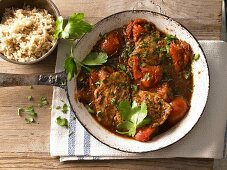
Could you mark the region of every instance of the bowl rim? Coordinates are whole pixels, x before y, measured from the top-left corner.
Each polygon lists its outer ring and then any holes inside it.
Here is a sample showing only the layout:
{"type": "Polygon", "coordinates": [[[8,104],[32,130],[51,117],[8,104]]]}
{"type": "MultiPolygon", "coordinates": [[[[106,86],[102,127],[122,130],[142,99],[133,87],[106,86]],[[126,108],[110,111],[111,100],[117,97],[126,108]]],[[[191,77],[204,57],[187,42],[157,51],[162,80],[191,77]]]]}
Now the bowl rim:
{"type": "MultiPolygon", "coordinates": [[[[170,17],[166,15],[156,12],[148,10],[124,10],[110,15],[100,20],[92,26],[94,27],[104,21],[114,16],[122,13],[135,12],[141,12],[150,13],[156,15],[160,15],[164,17],[169,20],[173,21],[188,32],[196,42],[202,53],[204,57],[208,74],[207,94],[205,100],[206,98],[206,101],[201,113],[198,118],[196,122],[194,122],[194,125],[182,136],[179,139],[168,145],[151,150],[145,151],[133,151],[125,150],[112,146],[111,145],[104,142],[93,134],[90,131],[82,121],[78,117],[73,107],[72,103],[70,99],[69,90],[69,83],[68,81],[66,85],[67,87],[66,93],[68,100],[69,98],[69,103],[72,109],[75,116],[80,123],[90,135],[103,144],[113,149],[124,152],[129,153],[147,153],[156,151],[164,149],[172,145],[177,143],[187,136],[193,129],[199,121],[202,116],[204,113],[205,108],[207,107],[207,103],[209,95],[210,89],[210,73],[209,66],[207,60],[207,58],[200,44],[193,34],[184,26],[170,17]]],[[[77,46],[86,34],[85,34],[76,42],[76,46],[77,46]]],[[[172,127],[169,130],[174,128],[177,124],[172,127]]],[[[75,76],[74,79],[75,80],[76,80],[75,76]]]]}
{"type": "MultiPolygon", "coordinates": [[[[32,61],[23,62],[15,61],[17,60],[12,60],[8,58],[2,54],[0,52],[0,58],[2,58],[4,60],[14,64],[23,65],[27,65],[34,64],[46,58],[54,51],[58,44],[59,40],[60,39],[57,39],[52,47],[43,55],[39,58],[32,61]]],[[[53,8],[57,15],[58,16],[54,16],[57,20],[57,17],[61,16],[60,12],[55,3],[51,0],[46,0],[51,7],[53,8]]]]}

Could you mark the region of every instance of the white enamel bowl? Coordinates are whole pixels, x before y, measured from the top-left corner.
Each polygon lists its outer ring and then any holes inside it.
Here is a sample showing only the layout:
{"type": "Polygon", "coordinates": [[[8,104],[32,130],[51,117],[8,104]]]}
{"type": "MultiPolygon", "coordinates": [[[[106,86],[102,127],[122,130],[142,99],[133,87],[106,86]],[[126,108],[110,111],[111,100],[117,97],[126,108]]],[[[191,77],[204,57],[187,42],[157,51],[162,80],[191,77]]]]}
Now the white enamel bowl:
{"type": "Polygon", "coordinates": [[[98,40],[100,33],[105,33],[120,27],[126,24],[131,20],[137,18],[143,18],[153,23],[162,31],[168,34],[176,35],[179,39],[184,40],[190,44],[195,54],[200,54],[200,59],[197,61],[192,63],[192,69],[194,81],[194,90],[191,102],[191,107],[187,115],[176,125],[166,132],[154,137],[150,142],[141,142],[131,139],[121,137],[110,132],[102,127],[87,111],[82,103],[75,101],[74,96],[74,92],[76,88],[76,77],[74,80],[67,83],[69,100],[77,118],[82,124],[96,139],[109,146],[116,149],[127,152],[146,152],[158,150],[168,146],[182,139],[195,125],[201,116],[207,101],[209,89],[209,73],[206,58],[198,42],[188,30],[187,30],[181,25],[169,17],[156,13],[148,11],[126,11],[115,14],[103,19],[93,26],[93,30],[89,33],[83,36],[78,43],[75,50],[75,55],[79,60],[83,60],[85,57],[91,50],[98,40]]]}

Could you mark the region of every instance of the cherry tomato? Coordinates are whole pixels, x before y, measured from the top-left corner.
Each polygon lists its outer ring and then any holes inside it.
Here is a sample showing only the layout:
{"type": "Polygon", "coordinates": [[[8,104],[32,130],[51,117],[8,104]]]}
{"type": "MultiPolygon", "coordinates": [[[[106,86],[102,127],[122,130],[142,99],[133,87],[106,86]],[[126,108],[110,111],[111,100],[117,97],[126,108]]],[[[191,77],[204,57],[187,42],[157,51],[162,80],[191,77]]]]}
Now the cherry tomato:
{"type": "Polygon", "coordinates": [[[180,96],[176,97],[171,103],[170,101],[170,105],[171,105],[173,110],[172,111],[168,117],[167,119],[167,123],[170,125],[173,125],[180,121],[185,115],[187,112],[189,108],[187,102],[183,97],[180,96]]]}
{"type": "Polygon", "coordinates": [[[163,73],[161,67],[159,66],[149,66],[145,67],[140,67],[141,70],[144,75],[148,73],[150,74],[152,79],[152,83],[151,86],[152,86],[156,84],[161,80],[162,74],[163,73]]]}
{"type": "Polygon", "coordinates": [[[112,32],[110,33],[109,33],[101,44],[101,50],[107,53],[109,57],[110,56],[113,55],[115,53],[119,50],[121,44],[120,43],[119,37],[117,33],[116,32],[112,32]]]}
{"type": "Polygon", "coordinates": [[[136,133],[135,138],[137,141],[145,142],[150,140],[151,137],[155,134],[156,130],[156,128],[152,128],[148,127],[146,128],[142,128],[136,133]]]}

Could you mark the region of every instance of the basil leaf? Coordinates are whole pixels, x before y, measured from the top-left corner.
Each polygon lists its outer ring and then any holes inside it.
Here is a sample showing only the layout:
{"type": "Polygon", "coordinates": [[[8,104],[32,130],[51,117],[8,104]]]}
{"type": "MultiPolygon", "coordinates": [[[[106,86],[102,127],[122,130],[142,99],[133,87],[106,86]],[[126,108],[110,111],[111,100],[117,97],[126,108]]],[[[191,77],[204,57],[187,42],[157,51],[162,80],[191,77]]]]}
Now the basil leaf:
{"type": "Polygon", "coordinates": [[[194,54],[193,57],[194,62],[195,61],[199,60],[200,56],[200,54],[194,54]]]}

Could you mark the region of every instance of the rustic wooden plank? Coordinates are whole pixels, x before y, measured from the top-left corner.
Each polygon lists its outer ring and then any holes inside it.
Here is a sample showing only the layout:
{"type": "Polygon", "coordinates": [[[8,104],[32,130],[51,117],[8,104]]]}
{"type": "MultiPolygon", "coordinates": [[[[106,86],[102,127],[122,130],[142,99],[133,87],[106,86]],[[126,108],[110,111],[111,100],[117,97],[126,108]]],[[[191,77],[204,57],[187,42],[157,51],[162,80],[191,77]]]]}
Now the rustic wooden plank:
{"type": "Polygon", "coordinates": [[[181,23],[186,27],[199,39],[220,39],[221,21],[221,0],[192,0],[188,1],[184,0],[176,0],[172,1],[162,0],[142,0],[144,1],[137,0],[133,1],[129,0],[118,0],[114,1],[110,0],[98,0],[94,1],[86,0],[79,0],[75,3],[76,2],[72,0],[68,0],[67,3],[57,0],[53,0],[56,4],[64,17],[66,17],[73,12],[84,12],[88,20],[94,23],[105,17],[114,13],[126,10],[139,9],[151,10],[156,12],[160,12],[165,14],[175,19],[181,23]]]}
{"type": "Polygon", "coordinates": [[[227,159],[215,159],[214,161],[213,170],[226,170],[227,168],[227,159]]]}
{"type": "Polygon", "coordinates": [[[50,111],[49,106],[43,107],[41,108],[37,106],[42,96],[46,97],[51,104],[52,96],[52,87],[34,86],[32,90],[28,87],[18,87],[0,88],[0,118],[1,122],[0,129],[0,152],[48,152],[49,150],[50,111]],[[38,113],[37,122],[36,124],[26,124],[24,118],[24,114],[22,114],[23,118],[17,115],[17,108],[24,108],[31,105],[34,105],[35,111],[38,113]],[[34,100],[30,101],[28,100],[27,96],[32,96],[34,100]]]}
{"type": "Polygon", "coordinates": [[[190,169],[197,170],[208,170],[212,169],[212,159],[185,159],[181,158],[167,159],[152,159],[130,160],[116,160],[94,161],[86,161],[68,162],[60,163],[58,159],[49,157],[47,153],[0,153],[0,166],[5,169],[12,168],[31,169],[29,168],[48,169],[75,169],[83,170],[92,169],[96,170],[109,169],[113,170],[117,169],[132,170],[136,169],[151,170],[156,170],[177,169],[192,170],[190,169]]]}

